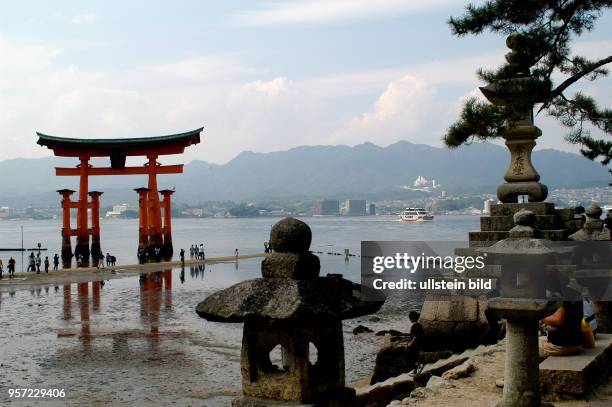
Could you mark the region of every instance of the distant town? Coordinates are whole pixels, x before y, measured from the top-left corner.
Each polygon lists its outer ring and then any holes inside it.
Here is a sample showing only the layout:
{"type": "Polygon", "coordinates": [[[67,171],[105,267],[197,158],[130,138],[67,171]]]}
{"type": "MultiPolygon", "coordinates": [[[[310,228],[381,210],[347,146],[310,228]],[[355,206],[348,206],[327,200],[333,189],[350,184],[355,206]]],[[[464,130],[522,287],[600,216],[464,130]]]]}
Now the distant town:
{"type": "MultiPolygon", "coordinates": [[[[436,215],[477,215],[487,214],[490,204],[498,202],[494,194],[448,194],[439,183],[419,175],[411,185],[400,186],[400,189],[410,193],[410,197],[403,198],[374,200],[356,199],[352,197],[333,198],[289,199],[238,202],[230,201],[208,201],[196,204],[191,204],[176,202],[172,204],[172,216],[176,218],[223,218],[268,216],[272,217],[291,216],[360,216],[397,215],[408,207],[424,208],[429,212],[436,215]]],[[[552,190],[549,195],[550,200],[560,207],[588,206],[593,200],[603,207],[609,207],[612,202],[612,188],[608,186],[596,187],[569,189],[565,188],[552,190]]],[[[15,219],[31,219],[38,220],[61,218],[59,198],[56,204],[48,206],[0,207],[0,220],[15,219]]],[[[110,206],[103,206],[100,212],[102,217],[108,219],[138,219],[138,208],[136,203],[115,203],[110,206]]]]}

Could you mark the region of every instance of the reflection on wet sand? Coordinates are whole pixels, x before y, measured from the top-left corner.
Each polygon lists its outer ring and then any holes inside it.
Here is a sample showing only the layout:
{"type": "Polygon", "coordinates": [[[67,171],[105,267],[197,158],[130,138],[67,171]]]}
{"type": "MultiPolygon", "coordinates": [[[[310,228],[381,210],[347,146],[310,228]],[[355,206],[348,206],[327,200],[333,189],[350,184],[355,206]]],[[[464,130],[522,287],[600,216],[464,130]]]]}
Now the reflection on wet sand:
{"type": "Polygon", "coordinates": [[[71,286],[72,285],[68,284],[63,286],[63,319],[66,320],[70,320],[72,319],[71,310],[71,286]]]}
{"type": "Polygon", "coordinates": [[[91,341],[90,321],[89,308],[89,283],[78,283],[77,286],[77,292],[81,323],[81,332],[79,337],[84,346],[85,349],[90,350],[89,346],[91,341]]]}
{"type": "MultiPolygon", "coordinates": [[[[104,281],[77,284],[77,301],[79,309],[80,323],[80,332],[72,332],[65,330],[58,332],[58,337],[78,336],[85,349],[89,349],[90,342],[96,338],[105,338],[112,337],[114,342],[127,346],[127,338],[148,338],[151,349],[157,349],[160,337],[160,314],[163,305],[164,312],[172,312],[172,270],[167,270],[140,275],[139,282],[140,304],[140,321],[143,329],[123,330],[91,333],[90,309],[93,314],[99,314],[101,310],[101,298],[104,285],[104,281]],[[89,297],[90,293],[89,287],[91,283],[91,302],[89,297]]],[[[63,292],[63,306],[62,318],[67,321],[73,320],[72,305],[72,285],[64,285],[63,292]]],[[[174,337],[179,336],[178,332],[167,331],[162,334],[174,337]]]]}
{"type": "Polygon", "coordinates": [[[92,295],[93,297],[92,310],[95,314],[100,312],[100,291],[101,285],[99,281],[95,281],[97,282],[92,282],[92,295]]]}
{"type": "Polygon", "coordinates": [[[205,268],[205,264],[201,264],[199,265],[194,265],[190,266],[190,275],[192,279],[198,278],[204,279],[205,272],[206,272],[205,268]]]}

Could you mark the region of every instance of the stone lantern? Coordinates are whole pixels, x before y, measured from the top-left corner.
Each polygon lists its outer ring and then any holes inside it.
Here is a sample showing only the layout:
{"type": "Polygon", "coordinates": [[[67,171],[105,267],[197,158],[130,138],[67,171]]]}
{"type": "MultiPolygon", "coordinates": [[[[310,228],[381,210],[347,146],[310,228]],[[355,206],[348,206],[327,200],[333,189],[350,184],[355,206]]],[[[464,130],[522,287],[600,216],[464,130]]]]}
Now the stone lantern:
{"type": "Polygon", "coordinates": [[[498,199],[503,203],[516,203],[520,195],[527,195],[530,202],[542,202],[547,198],[548,190],[546,186],[538,182],[540,178],[531,161],[531,153],[536,144],[535,140],[542,134],[540,129],[534,126],[533,115],[533,105],[539,101],[538,94],[550,88],[550,83],[538,83],[530,74],[529,58],[524,55],[524,51],[521,46],[524,37],[517,33],[513,33],[506,39],[506,44],[512,51],[505,56],[508,63],[508,78],[499,79],[480,89],[484,96],[495,105],[506,106],[510,105],[519,110],[517,117],[507,121],[503,137],[511,155],[509,167],[504,177],[506,182],[498,187],[497,192],[498,199]],[[534,87],[540,91],[534,92],[534,87]]]}
{"type": "Polygon", "coordinates": [[[309,252],[312,235],[308,225],[294,218],[286,218],[273,225],[269,242],[274,252],[261,263],[262,278],[244,281],[209,296],[197,306],[197,315],[212,322],[244,322],[241,357],[243,396],[231,402],[234,407],[280,405],[353,406],[355,402],[355,391],[345,387],[345,374],[342,320],[370,314],[379,310],[384,301],[366,301],[362,290],[368,289],[345,279],[339,275],[329,274],[325,277],[319,277],[320,265],[318,257],[309,252]],[[282,363],[279,367],[272,362],[270,354],[278,345],[281,349],[282,363]]]}
{"type": "Polygon", "coordinates": [[[574,275],[578,283],[587,288],[591,302],[598,324],[598,333],[612,333],[612,300],[610,289],[612,278],[612,248],[611,229],[604,227],[605,222],[611,220],[609,212],[606,221],[600,219],[603,212],[601,208],[592,202],[586,210],[587,219],[582,228],[567,238],[577,245],[578,262],[577,267],[574,275]]]}
{"type": "Polygon", "coordinates": [[[547,286],[546,273],[555,262],[556,258],[565,254],[571,254],[572,248],[554,248],[549,241],[537,238],[537,231],[533,228],[536,218],[534,212],[522,210],[514,215],[515,227],[510,230],[508,238],[486,248],[477,249],[487,256],[488,263],[501,265],[500,296],[489,300],[489,307],[506,320],[507,338],[507,349],[505,362],[504,383],[502,399],[496,406],[501,407],[539,407],[551,404],[541,402],[539,378],[538,321],[554,311],[556,302],[546,299],[546,290],[547,286]]]}

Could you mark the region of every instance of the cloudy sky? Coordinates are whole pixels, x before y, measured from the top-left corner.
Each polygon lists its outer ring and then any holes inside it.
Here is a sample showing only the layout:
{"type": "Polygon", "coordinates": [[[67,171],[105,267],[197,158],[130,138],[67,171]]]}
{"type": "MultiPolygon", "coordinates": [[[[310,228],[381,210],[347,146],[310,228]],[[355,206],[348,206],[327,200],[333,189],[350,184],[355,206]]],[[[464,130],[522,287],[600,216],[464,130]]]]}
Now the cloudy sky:
{"type": "MultiPolygon", "coordinates": [[[[474,73],[479,66],[494,67],[502,61],[505,51],[503,38],[493,34],[461,39],[452,37],[446,22],[449,16],[460,14],[466,2],[451,0],[422,0],[168,1],[61,1],[45,2],[24,0],[4,3],[0,23],[0,159],[44,156],[50,153],[35,144],[35,131],[70,137],[112,137],[163,135],[205,126],[202,143],[188,152],[188,158],[224,163],[243,150],[266,152],[307,144],[357,144],[368,141],[384,146],[402,140],[439,146],[444,130],[456,117],[462,99],[475,92],[479,84],[474,73]]],[[[577,50],[593,57],[608,55],[612,49],[612,12],[607,12],[598,23],[598,29],[578,40],[577,50]]],[[[545,134],[539,141],[540,146],[572,150],[562,140],[563,130],[545,117],[537,119],[545,134]]],[[[580,83],[582,90],[599,97],[608,107],[612,101],[612,81],[607,79],[596,84],[580,83]]]]}

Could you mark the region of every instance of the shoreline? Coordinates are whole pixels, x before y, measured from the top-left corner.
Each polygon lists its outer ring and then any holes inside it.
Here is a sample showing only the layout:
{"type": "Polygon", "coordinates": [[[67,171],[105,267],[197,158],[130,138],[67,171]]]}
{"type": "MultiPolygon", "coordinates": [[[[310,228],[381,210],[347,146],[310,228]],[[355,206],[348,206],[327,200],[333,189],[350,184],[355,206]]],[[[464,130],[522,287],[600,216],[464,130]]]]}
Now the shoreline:
{"type": "MultiPolygon", "coordinates": [[[[129,264],[103,268],[89,267],[61,269],[47,273],[43,271],[39,274],[35,272],[21,272],[15,273],[14,278],[9,279],[6,270],[0,282],[0,292],[12,292],[20,290],[27,290],[34,287],[50,285],[59,285],[88,282],[122,278],[181,267],[181,260],[171,261],[140,264],[129,264]]],[[[194,259],[186,259],[183,266],[193,266],[231,262],[239,260],[263,257],[268,256],[264,253],[253,253],[236,256],[230,256],[212,257],[204,260],[194,259]]]]}

